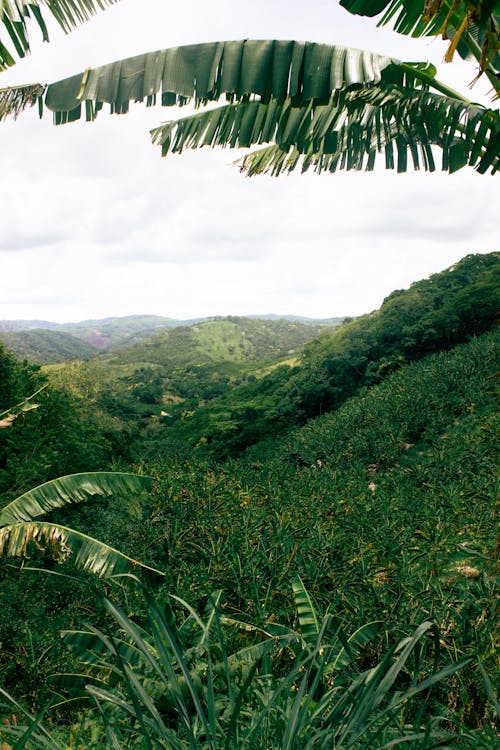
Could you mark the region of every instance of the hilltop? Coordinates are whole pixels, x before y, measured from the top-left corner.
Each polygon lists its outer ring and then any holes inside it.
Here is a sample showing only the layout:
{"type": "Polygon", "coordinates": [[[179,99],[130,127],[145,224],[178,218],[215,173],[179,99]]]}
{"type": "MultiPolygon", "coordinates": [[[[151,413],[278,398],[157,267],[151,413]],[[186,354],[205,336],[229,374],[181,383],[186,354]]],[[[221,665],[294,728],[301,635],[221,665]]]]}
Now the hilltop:
{"type": "Polygon", "coordinates": [[[239,363],[266,363],[297,354],[304,344],[324,332],[326,326],[312,323],[305,323],[277,318],[266,319],[229,316],[186,326],[179,326],[155,335],[140,343],[121,348],[119,352],[115,352],[109,360],[113,364],[139,363],[157,364],[169,369],[197,365],[203,365],[226,362],[239,363]]]}

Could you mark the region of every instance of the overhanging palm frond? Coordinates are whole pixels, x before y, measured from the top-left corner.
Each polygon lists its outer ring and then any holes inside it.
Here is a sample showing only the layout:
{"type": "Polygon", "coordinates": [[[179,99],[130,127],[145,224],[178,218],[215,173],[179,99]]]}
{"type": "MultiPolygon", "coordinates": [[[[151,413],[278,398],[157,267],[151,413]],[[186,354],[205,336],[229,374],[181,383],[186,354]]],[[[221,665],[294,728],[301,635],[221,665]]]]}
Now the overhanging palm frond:
{"type": "Polygon", "coordinates": [[[118,493],[137,494],[151,489],[152,477],[116,472],[91,472],[65,476],[45,483],[23,494],[4,507],[0,512],[0,526],[15,523],[20,521],[27,522],[56,508],[85,501],[95,496],[108,497],[118,493]]]}
{"type": "Polygon", "coordinates": [[[498,112],[425,90],[418,90],[382,83],[377,86],[352,88],[336,91],[327,103],[307,102],[299,105],[289,98],[281,102],[274,100],[266,104],[260,101],[253,101],[231,104],[166,123],[152,131],[153,142],[161,146],[163,155],[205,145],[238,148],[271,143],[269,147],[252,153],[240,160],[241,169],[250,175],[265,172],[276,174],[299,167],[304,171],[313,167],[317,172],[341,169],[373,169],[378,154],[383,154],[386,168],[396,168],[401,172],[407,171],[409,158],[414,168],[435,169],[433,147],[441,148],[443,170],[452,172],[466,165],[473,166],[481,173],[500,168],[500,125],[498,112]]]}
{"type": "Polygon", "coordinates": [[[198,107],[226,96],[226,106],[167,123],[153,131],[153,141],[162,145],[162,153],[207,145],[238,147],[267,144],[276,144],[243,160],[243,169],[250,174],[294,169],[300,162],[301,170],[372,169],[379,153],[384,153],[386,167],[406,171],[409,157],[416,168],[434,169],[433,146],[443,149],[443,170],[454,171],[467,164],[482,172],[498,169],[498,112],[477,106],[435,79],[435,68],[422,63],[405,63],[366,51],[306,42],[267,40],[247,40],[198,44],[143,54],[94,69],[49,85],[44,101],[59,124],[80,118],[84,104],[87,119],[94,119],[106,102],[114,113],[126,113],[131,101],[145,101],[149,106],[159,97],[163,105],[182,105],[192,100],[198,107]]]}
{"type": "Polygon", "coordinates": [[[20,86],[0,89],[0,122],[10,116],[16,117],[25,109],[29,106],[32,106],[39,102],[45,90],[45,86],[38,84],[32,84],[20,86]]]}
{"type": "Polygon", "coordinates": [[[100,577],[107,578],[114,576],[141,572],[151,576],[164,576],[162,572],[143,564],[138,561],[99,541],[82,533],[60,525],[41,522],[9,524],[0,529],[0,556],[19,557],[28,557],[30,544],[50,555],[58,562],[71,561],[77,569],[84,570],[100,577]]]}
{"type": "Polygon", "coordinates": [[[500,89],[500,82],[498,78],[500,29],[500,16],[498,12],[498,3],[481,0],[340,0],[340,4],[350,12],[357,15],[373,17],[383,13],[378,25],[391,25],[397,32],[417,37],[442,34],[443,39],[449,39],[450,43],[445,59],[451,62],[455,49],[464,59],[472,55],[478,60],[481,70],[486,73],[498,93],[500,89]]]}
{"type": "Polygon", "coordinates": [[[81,117],[81,105],[85,103],[87,119],[93,119],[105,103],[110,104],[112,112],[125,113],[131,101],[145,101],[152,105],[159,95],[164,106],[185,104],[192,99],[198,104],[216,101],[224,94],[231,101],[244,101],[252,97],[258,97],[264,102],[289,98],[297,101],[328,100],[332,91],[356,84],[379,83],[385,69],[400,65],[398,61],[388,57],[356,49],[307,42],[272,40],[242,40],[197,44],[147,53],[92,69],[50,85],[45,98],[45,105],[55,113],[55,122],[60,123],[81,117]]]}
{"type": "MultiPolygon", "coordinates": [[[[120,0],[2,0],[0,4],[0,29],[7,34],[16,54],[21,58],[30,52],[30,44],[28,32],[28,22],[32,20],[38,25],[44,41],[49,41],[49,36],[44,16],[52,15],[66,33],[70,31],[79,24],[89,19],[91,15],[119,1],[120,0]]],[[[15,64],[15,60],[9,49],[0,41],[0,70],[15,64]]]]}

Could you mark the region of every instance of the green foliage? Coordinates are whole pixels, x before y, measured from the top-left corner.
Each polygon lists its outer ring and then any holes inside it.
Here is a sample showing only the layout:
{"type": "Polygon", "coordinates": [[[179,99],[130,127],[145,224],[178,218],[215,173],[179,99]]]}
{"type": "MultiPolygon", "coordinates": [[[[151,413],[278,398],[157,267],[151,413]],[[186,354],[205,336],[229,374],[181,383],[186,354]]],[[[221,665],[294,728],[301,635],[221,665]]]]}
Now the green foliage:
{"type": "MultiPolygon", "coordinates": [[[[348,637],[330,614],[312,628],[303,610],[313,608],[304,586],[296,581],[296,599],[305,629],[303,633],[273,625],[255,641],[256,630],[249,624],[229,621],[220,613],[218,596],[211,602],[204,618],[180,598],[159,602],[147,595],[146,626],[138,624],[106,597],[104,604],[113,621],[108,633],[98,629],[64,634],[88,670],[79,675],[86,682],[85,692],[98,711],[104,730],[97,742],[115,748],[170,748],[176,750],[204,747],[208,750],[266,748],[270,750],[334,746],[340,750],[410,746],[416,748],[447,747],[457,736],[441,727],[442,720],[435,712],[432,689],[467,665],[468,659],[436,669],[439,640],[430,623],[422,623],[411,636],[396,644],[366,669],[359,664],[359,648],[367,638],[348,637]],[[233,639],[225,624],[247,631],[254,642],[234,651],[233,639]],[[179,605],[187,614],[178,625],[171,604],[179,605]],[[284,662],[283,650],[289,650],[284,662]]],[[[49,733],[32,719],[29,748],[43,747],[49,733]]],[[[29,724],[5,729],[5,736],[28,738],[29,724]]]]}
{"type": "Polygon", "coordinates": [[[443,39],[451,40],[445,57],[446,61],[451,62],[455,49],[464,58],[474,56],[479,63],[482,72],[486,72],[493,84],[498,88],[499,44],[499,19],[495,2],[482,2],[478,0],[458,1],[445,0],[438,3],[420,2],[407,3],[400,0],[341,0],[341,5],[351,12],[359,15],[370,16],[382,15],[378,25],[391,24],[398,32],[416,37],[426,35],[441,35],[443,39]]]}
{"type": "Polygon", "coordinates": [[[425,63],[407,63],[358,49],[290,40],[243,40],[196,44],[151,52],[85,71],[47,86],[44,102],[58,124],[79,120],[84,104],[86,120],[94,120],[106,102],[113,113],[127,113],[131,101],[145,101],[149,106],[159,101],[166,106],[183,105],[192,100],[202,111],[159,126],[152,132],[153,142],[160,144],[163,155],[205,145],[244,148],[261,144],[272,144],[241,159],[241,169],[250,173],[290,171],[300,165],[301,170],[373,169],[379,154],[384,154],[386,167],[407,171],[409,158],[415,168],[435,169],[433,146],[442,149],[442,169],[452,172],[469,164],[482,173],[498,170],[498,111],[479,106],[435,79],[435,69],[425,63]],[[205,108],[208,102],[218,101],[224,93],[228,103],[219,108],[205,108]]]}
{"type": "MultiPolygon", "coordinates": [[[[108,728],[108,740],[87,714],[78,740],[85,746],[126,743],[133,716],[137,743],[176,730],[184,741],[200,743],[202,730],[213,744],[234,735],[272,747],[275,736],[303,748],[327,731],[317,707],[322,705],[346,727],[341,688],[345,687],[371,728],[365,736],[333,734],[339,746],[374,747],[402,739],[398,732],[414,724],[416,734],[407,747],[448,746],[456,727],[461,727],[453,746],[484,750],[495,744],[498,634],[498,514],[497,441],[498,330],[475,336],[491,324],[498,260],[496,254],[468,258],[447,272],[389,296],[379,312],[345,324],[336,333],[309,344],[301,365],[272,368],[230,391],[239,371],[199,365],[184,381],[181,371],[171,373],[170,386],[185,394],[161,406],[174,414],[150,425],[141,449],[158,444],[152,472],[158,480],[151,505],[101,499],[75,507],[56,508],[42,532],[71,527],[165,573],[156,600],[166,607],[169,591],[191,603],[194,626],[179,640],[180,616],[164,615],[173,637],[167,642],[171,670],[162,677],[148,658],[158,659],[155,633],[150,628],[151,609],[124,591],[119,633],[108,619],[119,611],[108,607],[108,616],[75,583],[3,566],[0,611],[0,662],[6,686],[34,707],[69,689],[74,701],[56,710],[57,735],[60,715],[75,722],[71,742],[78,743],[76,710],[82,710],[82,679],[49,681],[50,663],[60,670],[89,676],[108,728]],[[436,624],[432,670],[419,640],[392,687],[401,696],[458,659],[470,659],[446,686],[433,684],[430,698],[424,689],[403,708],[394,703],[390,723],[369,723],[377,689],[401,652],[393,650],[427,621],[436,624]],[[338,400],[339,408],[280,435],[275,426],[294,423],[286,409],[306,397],[300,387],[307,371],[310,388],[338,400]],[[238,458],[217,463],[203,445],[190,451],[185,442],[205,433],[210,420],[222,454],[259,440],[238,458]],[[364,375],[349,399],[349,388],[332,392],[333,362],[339,378],[350,359],[364,375]],[[59,627],[76,631],[66,656],[52,643],[59,627]],[[74,664],[92,638],[102,648],[80,672],[74,664]],[[163,677],[180,682],[183,703],[173,703],[163,677]],[[150,651],[134,661],[139,649],[128,627],[129,620],[150,651]],[[211,636],[200,646],[205,620],[204,612],[211,613],[211,636]],[[223,588],[225,605],[211,606],[211,592],[223,588]],[[226,389],[196,409],[201,393],[226,389]],[[296,614],[290,609],[290,583],[295,594],[296,614]],[[362,675],[375,674],[372,693],[362,675]],[[90,629],[78,623],[78,613],[91,622],[90,629]],[[276,394],[288,391],[288,401],[276,402],[276,394]],[[108,659],[109,671],[103,676],[101,660],[108,659]],[[424,716],[443,717],[425,726],[424,716]],[[428,347],[445,350],[425,356],[428,347]],[[261,416],[275,414],[276,425],[261,416]],[[471,341],[453,347],[461,337],[471,341]]],[[[123,365],[121,382],[93,361],[53,370],[74,389],[63,396],[54,387],[38,408],[0,433],[22,439],[24,430],[48,430],[46,404],[55,404],[52,427],[58,457],[69,436],[60,434],[61,415],[67,417],[75,458],[89,451],[80,410],[84,397],[91,410],[107,415],[106,431],[128,419],[125,395],[147,412],[151,405],[138,397],[167,383],[153,364],[123,365]]],[[[16,374],[33,388],[42,381],[40,373],[6,355],[0,361],[5,373],[4,393],[16,395],[16,374]]],[[[60,554],[44,555],[31,544],[32,564],[58,572],[60,554]]],[[[12,475],[9,462],[3,478],[27,477],[27,467],[12,475]]],[[[48,471],[34,460],[32,473],[48,471]]]]}
{"type": "MultiPolygon", "coordinates": [[[[152,481],[150,477],[114,472],[95,472],[61,477],[30,490],[3,507],[0,513],[0,556],[29,558],[30,546],[46,552],[54,559],[60,562],[70,559],[76,569],[83,569],[103,578],[127,574],[147,567],[105,544],[82,533],[57,524],[32,520],[56,509],[83,502],[95,497],[107,497],[118,494],[133,495],[139,494],[151,488],[152,481]]],[[[148,573],[161,576],[160,572],[148,568],[148,573]]]]}
{"type": "MultiPolygon", "coordinates": [[[[29,491],[8,504],[0,512],[0,555],[4,558],[22,558],[24,564],[52,568],[63,562],[69,563],[69,571],[81,571],[105,578],[138,572],[147,577],[159,577],[162,573],[113,548],[110,544],[58,523],[33,520],[54,510],[91,500],[96,497],[107,498],[114,496],[120,499],[121,505],[130,504],[133,497],[151,488],[151,478],[115,472],[98,472],[68,476],[53,480],[29,491]]],[[[15,576],[19,568],[2,560],[0,575],[2,586],[0,601],[0,663],[5,666],[5,686],[12,680],[22,684],[24,692],[33,702],[45,694],[47,673],[43,663],[45,657],[50,651],[53,663],[61,659],[61,649],[54,645],[54,637],[62,621],[70,622],[75,615],[75,604],[86,600],[75,585],[83,580],[82,575],[69,585],[65,579],[56,582],[15,576]]],[[[111,529],[103,527],[107,520],[106,513],[94,506],[91,515],[93,522],[90,527],[98,530],[98,537],[109,538],[111,529]]],[[[120,546],[126,547],[125,533],[129,532],[133,517],[138,522],[137,513],[128,515],[126,527],[119,528],[117,508],[113,507],[112,524],[118,526],[120,546]]]]}
{"type": "MultiPolygon", "coordinates": [[[[284,438],[257,445],[242,459],[219,465],[160,463],[156,471],[167,478],[159,486],[153,524],[162,538],[166,587],[187,598],[202,597],[218,585],[225,590],[229,606],[265,627],[272,612],[286,618],[287,583],[297,572],[318,601],[355,628],[370,620],[382,619],[389,630],[431,619],[438,623],[447,653],[482,653],[489,670],[495,670],[492,624],[497,617],[496,522],[498,495],[496,468],[498,333],[494,331],[466,345],[401,368],[377,386],[344,404],[336,413],[322,417],[284,438]]],[[[482,722],[486,698],[477,675],[470,671],[456,691],[468,694],[469,720],[482,722]]]]}
{"type": "MultiPolygon", "coordinates": [[[[74,0],[70,3],[59,0],[52,0],[49,4],[41,0],[31,0],[27,2],[23,0],[16,0],[16,2],[5,3],[0,20],[3,39],[8,36],[8,44],[13,46],[17,55],[22,58],[30,52],[30,43],[28,30],[37,24],[45,42],[49,40],[48,31],[44,17],[50,16],[54,18],[65,32],[69,32],[80,23],[86,20],[99,9],[112,4],[118,0],[74,0]]],[[[15,60],[3,42],[0,45],[0,70],[15,64],[15,60]]]]}
{"type": "Polygon", "coordinates": [[[38,367],[19,362],[12,353],[5,349],[0,342],[0,412],[10,408],[15,404],[20,402],[40,387],[42,383],[39,373],[38,367]]]}

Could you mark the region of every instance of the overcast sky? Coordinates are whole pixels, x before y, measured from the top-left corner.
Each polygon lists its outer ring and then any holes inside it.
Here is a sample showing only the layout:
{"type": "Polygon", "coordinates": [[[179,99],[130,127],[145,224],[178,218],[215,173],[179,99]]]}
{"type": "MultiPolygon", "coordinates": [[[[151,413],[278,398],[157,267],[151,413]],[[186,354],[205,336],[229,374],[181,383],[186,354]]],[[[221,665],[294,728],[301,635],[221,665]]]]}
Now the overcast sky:
{"type": "MultiPolygon", "coordinates": [[[[0,164],[4,191],[0,205],[0,319],[41,319],[61,322],[120,315],[148,313],[178,318],[231,314],[290,313],[316,317],[362,314],[378,307],[387,294],[454,263],[468,253],[498,250],[498,201],[495,178],[466,169],[454,175],[421,173],[393,174],[380,167],[375,172],[245,178],[231,164],[236,152],[207,149],[161,159],[159,148],[150,144],[149,129],[174,115],[174,110],[135,105],[127,116],[111,116],[103,111],[95,122],[53,127],[49,112],[40,122],[34,112],[25,113],[15,122],[3,122],[0,164]]],[[[335,0],[271,0],[170,2],[166,0],[124,0],[67,37],[56,29],[51,44],[35,44],[31,57],[2,75],[3,84],[52,81],[113,60],[154,49],[216,39],[291,38],[356,46],[408,60],[430,60],[439,66],[439,77],[467,94],[467,84],[476,74],[473,64],[440,65],[446,46],[439,40],[411,40],[346,13],[335,0]]],[[[476,86],[469,97],[488,104],[486,84],[476,86]]]]}

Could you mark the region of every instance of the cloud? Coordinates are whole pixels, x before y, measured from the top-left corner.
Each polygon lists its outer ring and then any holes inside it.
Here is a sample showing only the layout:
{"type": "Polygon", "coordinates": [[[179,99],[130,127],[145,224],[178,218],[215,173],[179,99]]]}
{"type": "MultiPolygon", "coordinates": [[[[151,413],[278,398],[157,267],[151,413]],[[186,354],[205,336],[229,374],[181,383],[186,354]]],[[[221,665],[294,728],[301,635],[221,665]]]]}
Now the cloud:
{"type": "Polygon", "coordinates": [[[41,232],[35,228],[28,230],[22,228],[18,230],[10,228],[7,228],[6,234],[0,237],[0,253],[14,253],[26,251],[35,248],[53,247],[63,242],[64,238],[63,234],[53,231],[41,232]]]}

